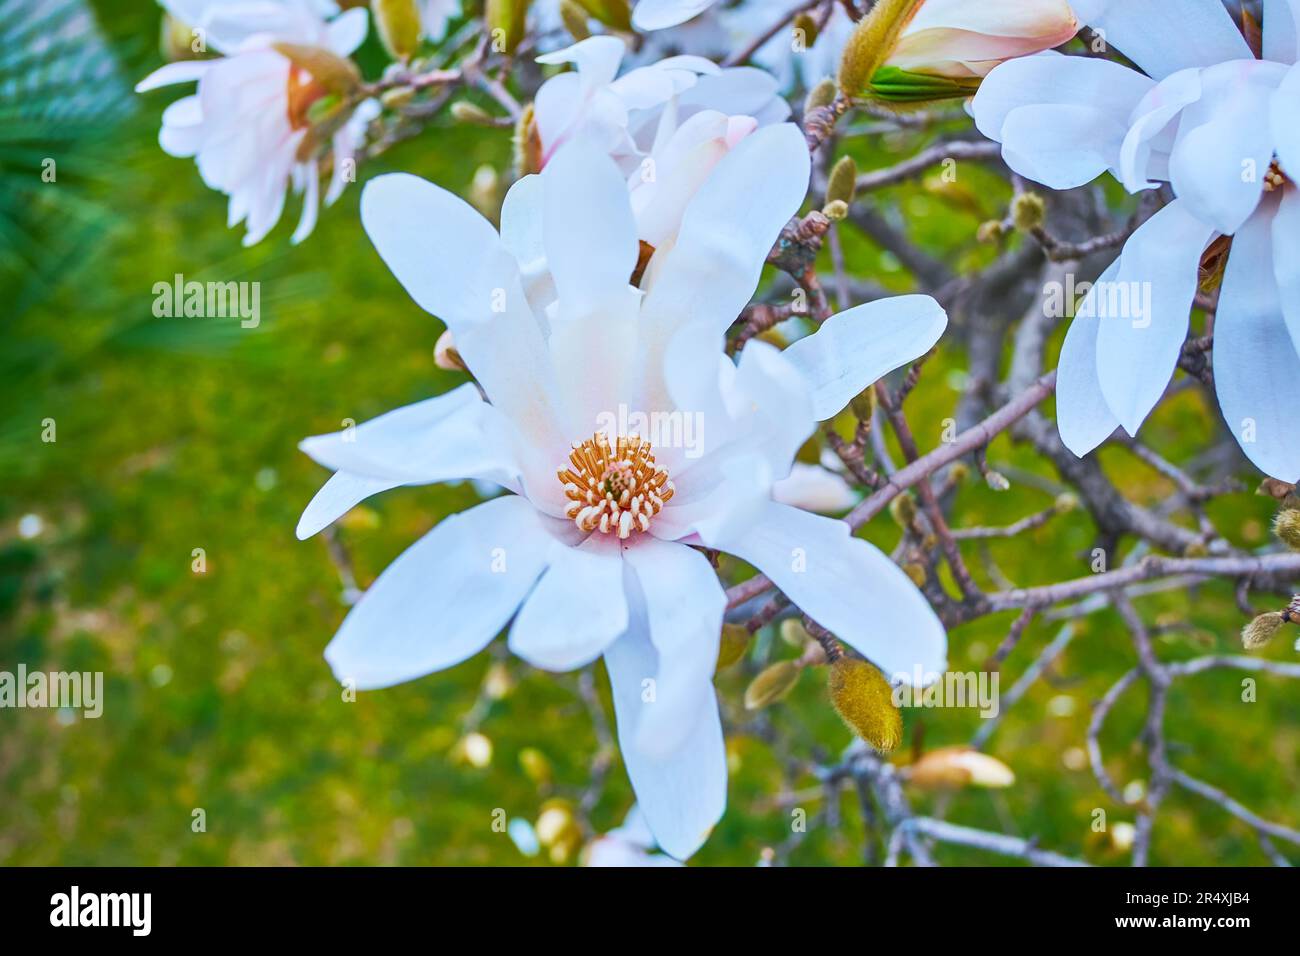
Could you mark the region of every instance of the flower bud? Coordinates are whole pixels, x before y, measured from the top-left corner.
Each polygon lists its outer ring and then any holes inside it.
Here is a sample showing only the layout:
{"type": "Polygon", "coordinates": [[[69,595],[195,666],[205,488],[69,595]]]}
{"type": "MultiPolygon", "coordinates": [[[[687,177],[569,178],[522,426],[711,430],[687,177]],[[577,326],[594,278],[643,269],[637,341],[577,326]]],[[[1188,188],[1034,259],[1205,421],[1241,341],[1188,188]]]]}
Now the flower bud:
{"type": "Polygon", "coordinates": [[[497,125],[494,117],[481,107],[467,100],[459,100],[451,105],[450,112],[452,116],[456,121],[469,125],[492,127],[497,125]]]}
{"type": "Polygon", "coordinates": [[[733,665],[742,659],[749,645],[752,635],[748,628],[743,625],[731,623],[723,624],[720,640],[719,651],[715,671],[721,670],[733,665]]]}
{"type": "Polygon", "coordinates": [[[744,705],[747,710],[756,710],[764,708],[784,698],[797,684],[802,668],[794,661],[788,660],[771,665],[761,672],[750,684],[744,693],[744,705]]]}
{"type": "Polygon", "coordinates": [[[592,18],[616,31],[627,32],[631,31],[631,5],[629,0],[575,0],[578,4],[588,12],[592,18]]]}
{"type": "Polygon", "coordinates": [[[516,171],[520,177],[541,171],[543,151],[535,116],[535,105],[529,102],[522,110],[515,128],[513,142],[516,171]]]}
{"type": "Polygon", "coordinates": [[[928,575],[925,566],[919,562],[909,562],[901,566],[903,570],[918,589],[924,587],[927,581],[928,575]]]}
{"type": "Polygon", "coordinates": [[[807,51],[815,45],[819,35],[819,28],[816,20],[808,11],[803,11],[795,16],[792,23],[793,37],[799,51],[807,51]]]}
{"type": "Polygon", "coordinates": [[[902,713],[894,706],[892,688],[881,672],[873,665],[863,660],[842,656],[831,663],[828,685],[832,705],[846,725],[865,741],[882,753],[890,752],[901,742],[903,731],[902,713]]]}
{"type": "Polygon", "coordinates": [[[863,390],[850,401],[850,409],[857,419],[864,422],[871,421],[874,416],[877,398],[874,385],[863,390]]]}
{"type": "Polygon", "coordinates": [[[1003,61],[1039,52],[1067,42],[1077,32],[1078,23],[1066,0],[983,0],[977,4],[966,0],[924,0],[913,8],[894,44],[870,75],[870,94],[886,102],[915,103],[974,94],[982,78],[1003,61]]]}
{"type": "Polygon", "coordinates": [[[380,39],[385,49],[394,58],[405,62],[418,47],[421,30],[420,18],[416,0],[371,0],[372,12],[380,39]]]}
{"type": "Polygon", "coordinates": [[[486,0],[485,21],[488,31],[490,46],[493,52],[508,54],[513,54],[523,37],[525,30],[525,19],[528,4],[527,0],[486,0]]]}
{"type": "Polygon", "coordinates": [[[1286,622],[1286,618],[1281,612],[1268,612],[1253,619],[1242,631],[1241,635],[1243,646],[1249,650],[1258,649],[1266,644],[1282,629],[1286,622]]]}
{"type": "Polygon", "coordinates": [[[562,0],[559,7],[561,19],[566,29],[576,43],[591,36],[588,24],[589,14],[581,5],[573,0],[562,0]]]}
{"type": "Polygon", "coordinates": [[[1294,551],[1300,551],[1300,510],[1287,508],[1281,511],[1276,515],[1273,525],[1273,531],[1276,537],[1294,551]]]}
{"type": "Polygon", "coordinates": [[[782,622],[779,629],[780,637],[789,645],[798,650],[804,650],[813,639],[799,618],[788,618],[782,622]]]}
{"type": "Polygon", "coordinates": [[[991,788],[1005,788],[1014,783],[1015,777],[1010,768],[995,758],[965,746],[952,746],[938,749],[925,754],[910,768],[910,781],[915,785],[926,790],[959,789],[968,786],[991,788]]]}
{"type": "Polygon", "coordinates": [[[836,222],[844,220],[848,215],[849,209],[848,205],[845,201],[836,199],[829,202],[824,206],[822,212],[830,222],[836,222]]]}
{"type": "Polygon", "coordinates": [[[910,529],[916,520],[916,510],[915,503],[909,494],[900,494],[890,502],[889,511],[895,522],[903,529],[910,529]]]}
{"type": "Polygon", "coordinates": [[[1031,192],[1023,192],[1016,196],[1012,204],[1011,217],[1016,229],[1022,232],[1030,232],[1042,227],[1045,220],[1046,210],[1046,205],[1042,196],[1031,192]]]}
{"type": "Polygon", "coordinates": [[[821,81],[810,90],[805,100],[804,111],[805,116],[817,109],[828,106],[834,101],[837,91],[837,87],[834,80],[828,78],[821,81]]]}
{"type": "Polygon", "coordinates": [[[856,193],[857,164],[851,156],[843,156],[834,166],[829,176],[825,197],[828,203],[839,200],[847,204],[852,203],[856,193]]]}

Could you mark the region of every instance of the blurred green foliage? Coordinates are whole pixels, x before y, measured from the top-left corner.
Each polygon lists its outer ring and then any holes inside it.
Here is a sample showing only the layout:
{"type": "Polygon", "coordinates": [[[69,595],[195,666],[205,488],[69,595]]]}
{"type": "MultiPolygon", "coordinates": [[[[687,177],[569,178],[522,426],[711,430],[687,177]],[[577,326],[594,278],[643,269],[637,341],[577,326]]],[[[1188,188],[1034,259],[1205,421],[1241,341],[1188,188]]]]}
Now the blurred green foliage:
{"type": "MultiPolygon", "coordinates": [[[[451,671],[346,702],[320,654],[346,611],[324,538],[296,541],[296,518],[326,474],[296,450],[297,440],[446,390],[462,380],[431,361],[440,326],[411,302],[378,259],[357,221],[358,187],[351,188],[302,247],[288,247],[288,224],[250,251],[225,226],[225,198],[204,189],[191,163],[164,156],[154,140],[164,92],[80,130],[4,151],[2,195],[30,195],[41,211],[10,251],[28,264],[4,269],[0,395],[0,668],[104,670],[108,700],[98,721],[53,711],[0,710],[0,864],[530,864],[493,821],[494,810],[532,820],[549,797],[581,798],[592,778],[599,743],[576,676],[535,673],[504,654],[502,644],[451,671]],[[237,319],[154,319],[152,285],[178,274],[262,282],[262,325],[241,330],[237,319]],[[39,158],[84,155],[97,157],[53,185],[39,183],[39,158]],[[491,759],[478,768],[456,759],[456,742],[471,729],[491,740],[491,759]],[[519,755],[532,747],[550,761],[552,781],[539,783],[522,770],[519,755]],[[23,515],[40,516],[40,534],[18,536],[23,515]],[[57,442],[41,442],[45,418],[57,422],[57,442]],[[191,831],[194,809],[206,811],[206,832],[191,831]],[[205,551],[206,573],[190,570],[195,548],[205,551]],[[88,222],[93,238],[71,242],[88,222]]],[[[1043,846],[1106,864],[1119,859],[1090,828],[1097,807],[1113,822],[1133,819],[1133,809],[1112,805],[1079,759],[1092,703],[1135,661],[1130,641],[1111,615],[1097,614],[999,729],[988,747],[1017,773],[1010,790],[963,792],[944,802],[950,820],[1038,838],[1043,846]]],[[[748,865],[791,835],[791,807],[808,810],[811,831],[790,858],[805,865],[860,862],[864,827],[854,797],[842,796],[837,827],[820,826],[824,797],[811,777],[784,794],[783,771],[790,756],[832,758],[850,739],[828,704],[821,671],[807,671],[786,700],[756,715],[741,706],[745,683],[768,662],[797,653],[766,631],[745,663],[719,676],[732,760],[728,814],[694,863],[748,865]]],[[[1176,685],[1168,710],[1171,758],[1264,815],[1296,822],[1300,710],[1295,687],[1261,676],[1257,703],[1242,703],[1240,675],[1223,671],[1176,685]]],[[[906,186],[890,193],[913,235],[946,261],[967,269],[991,255],[972,238],[979,222],[1003,215],[1006,186],[965,166],[957,184],[906,186]]],[[[477,500],[468,485],[393,491],[357,509],[340,530],[362,587],[438,519],[477,500]]],[[[1026,585],[1085,575],[1094,533],[1085,514],[1072,513],[1023,538],[969,553],[982,586],[999,574],[1026,585]]],[[[1258,864],[1266,860],[1244,827],[1194,797],[1173,793],[1159,819],[1155,863],[1258,864]]],[[[361,172],[407,169],[464,194],[478,165],[508,162],[508,133],[437,125],[361,172]]],[[[1235,649],[1241,619],[1228,584],[1146,598],[1142,607],[1168,625],[1158,648],[1168,658],[1235,649]]],[[[1000,438],[989,459],[1014,479],[1009,493],[969,482],[957,495],[955,524],[1007,524],[1052,503],[1054,475],[1031,454],[1000,438]]],[[[94,4],[122,78],[131,83],[156,66],[157,11],[147,3],[94,4]]],[[[1159,409],[1144,434],[1173,460],[1184,460],[1213,437],[1218,415],[1190,390],[1159,409]]],[[[960,396],[962,356],[949,347],[932,364],[907,408],[923,446],[931,447],[960,396]]],[[[1141,690],[1118,706],[1106,731],[1110,770],[1121,785],[1144,778],[1141,690]]],[[[980,723],[973,710],[908,711],[906,750],[922,733],[926,747],[968,741],[980,723]]],[[[1242,493],[1217,504],[1215,518],[1245,547],[1266,545],[1270,502],[1242,493]]],[[[950,636],[953,669],[976,669],[1007,632],[1011,614],[959,628],[950,636]]],[[[845,229],[850,270],[903,291],[910,283],[893,257],[845,229]]],[[[1173,489],[1119,449],[1102,458],[1129,496],[1157,503],[1173,489]]],[[[617,826],[633,797],[617,762],[588,817],[597,831],[617,826]]],[[[1003,691],[1056,631],[1052,623],[1033,623],[1004,668],[1003,691]]],[[[852,146],[863,170],[919,144],[907,135],[852,146]]],[[[1002,862],[970,851],[940,849],[945,863],[1002,862]]],[[[897,534],[885,515],[866,534],[886,548],[897,534]]],[[[604,674],[596,674],[600,708],[610,720],[604,674]]],[[[1292,657],[1290,641],[1276,641],[1268,656],[1292,657]]]]}

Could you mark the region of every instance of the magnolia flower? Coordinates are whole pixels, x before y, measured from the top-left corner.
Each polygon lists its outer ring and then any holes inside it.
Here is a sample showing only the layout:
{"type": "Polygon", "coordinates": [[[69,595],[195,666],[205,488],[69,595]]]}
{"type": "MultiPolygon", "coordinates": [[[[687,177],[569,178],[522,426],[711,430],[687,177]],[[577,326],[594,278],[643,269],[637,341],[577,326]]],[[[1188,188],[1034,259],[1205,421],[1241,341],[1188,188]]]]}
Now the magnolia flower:
{"type": "Polygon", "coordinates": [[[1175,198],[1135,232],[1080,306],[1061,349],[1058,383],[1058,420],[1063,442],[1079,456],[1103,443],[1119,425],[1132,436],[1163,394],[1184,345],[1199,277],[1216,282],[1227,237],[1232,237],[1213,326],[1214,381],[1223,416],[1248,458],[1267,474],[1290,482],[1300,478],[1300,444],[1295,441],[1295,411],[1300,405],[1297,346],[1300,341],[1300,199],[1292,174],[1300,168],[1300,67],[1296,67],[1300,0],[1264,0],[1262,58],[1257,58],[1219,0],[1154,0],[1142,5],[1116,0],[1075,0],[1080,16],[1144,72],[1108,60],[1047,54],[1010,62],[991,72],[974,101],[973,112],[981,132],[1003,144],[1004,159],[1019,173],[1055,189],[1076,188],[1108,170],[1132,193],[1169,183],[1175,198]]]}
{"type": "Polygon", "coordinates": [[[306,439],[301,448],[335,473],[308,506],[298,527],[300,538],[314,533],[372,494],[394,487],[469,478],[493,481],[508,493],[443,521],[389,566],[347,616],[325,654],[337,677],[363,689],[386,687],[455,665],[481,650],[510,620],[509,648],[532,665],[560,672],[605,659],[624,761],[647,824],[661,847],[680,860],[698,848],[724,809],[727,770],[713,678],[727,598],[702,547],[725,551],[761,569],[803,610],[889,674],[943,670],[947,640],[936,616],[902,570],[843,523],[777,503],[771,492],[819,421],[833,416],[867,385],[930,349],[947,323],[941,307],[924,295],[877,301],[842,312],[784,351],[752,340],[735,363],[723,350],[724,333],[750,299],[773,243],[806,194],[811,166],[803,135],[791,124],[755,131],[725,156],[688,204],[676,242],[638,271],[637,226],[623,175],[610,157],[579,142],[558,152],[540,175],[521,179],[504,199],[501,236],[462,199],[415,177],[395,173],[370,181],[362,196],[362,223],[386,263],[418,304],[447,323],[465,365],[478,381],[339,433],[306,439]],[[543,254],[556,294],[548,308],[536,309],[522,287],[525,267],[543,254]]]}
{"type": "Polygon", "coordinates": [[[860,498],[842,475],[828,467],[795,462],[788,477],[774,483],[772,491],[774,500],[818,513],[829,514],[844,512],[853,507],[860,498]]]}
{"type": "Polygon", "coordinates": [[[368,32],[366,11],[353,8],[328,21],[321,13],[322,6],[307,0],[246,0],[221,4],[213,0],[164,0],[169,12],[190,27],[219,58],[176,62],[160,68],[137,85],[137,93],[176,83],[198,81],[197,92],[174,102],[164,111],[159,140],[164,152],[177,157],[195,157],[205,184],[230,196],[228,226],[246,223],[245,246],[259,242],[279,221],[289,189],[303,194],[303,209],[291,242],[298,243],[312,232],[318,215],[321,160],[330,157],[334,171],[324,199],[333,204],[351,179],[355,152],[362,142],[366,123],[376,115],[377,104],[366,103],[349,115],[335,112],[321,128],[332,131],[326,144],[308,115],[316,105],[329,106],[327,86],[277,49],[276,43],[319,49],[344,58],[360,45],[368,32]]]}
{"type": "Polygon", "coordinates": [[[583,863],[589,867],[681,867],[681,863],[669,856],[654,852],[655,841],[638,807],[634,805],[621,826],[593,840],[585,849],[583,863]]]}

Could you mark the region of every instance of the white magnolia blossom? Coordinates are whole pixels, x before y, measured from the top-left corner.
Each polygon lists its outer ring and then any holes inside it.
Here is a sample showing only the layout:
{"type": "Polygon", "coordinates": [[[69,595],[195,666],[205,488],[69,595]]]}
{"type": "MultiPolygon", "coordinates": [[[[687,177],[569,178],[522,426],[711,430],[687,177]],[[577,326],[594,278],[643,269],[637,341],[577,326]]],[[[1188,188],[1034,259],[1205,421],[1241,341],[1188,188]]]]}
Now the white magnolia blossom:
{"type": "Polygon", "coordinates": [[[462,9],[461,0],[418,0],[417,7],[419,14],[422,35],[435,42],[442,40],[446,35],[447,27],[451,20],[461,15],[462,9]]]}
{"type": "MultiPolygon", "coordinates": [[[[612,157],[626,180],[637,225],[637,238],[655,249],[667,249],[675,240],[686,205],[723,156],[757,128],[784,120],[791,109],[777,94],[776,80],[756,67],[721,69],[703,57],[677,56],[616,76],[626,48],[622,40],[609,36],[593,36],[566,49],[537,58],[547,64],[574,63],[577,69],[552,77],[537,91],[535,117],[543,168],[564,144],[581,140],[612,157]]],[[[544,259],[530,265],[530,274],[545,267],[544,259]]]]}
{"type": "Polygon", "coordinates": [[[679,861],[660,853],[653,852],[656,846],[654,838],[638,806],[634,805],[621,826],[593,840],[585,849],[583,863],[589,867],[682,867],[679,861]]]}
{"type": "MultiPolygon", "coordinates": [[[[138,93],[171,84],[198,81],[197,92],[174,102],[164,111],[159,139],[164,152],[177,157],[194,157],[204,184],[229,196],[228,227],[245,222],[245,246],[259,242],[280,220],[290,188],[303,195],[302,213],[291,241],[300,243],[315,228],[320,200],[320,164],[315,149],[303,149],[309,130],[307,111],[325,92],[313,78],[272,47],[279,42],[323,48],[346,57],[364,41],[368,25],[366,10],[352,9],[328,20],[322,11],[334,7],[309,0],[166,0],[167,10],[190,27],[219,58],[176,62],[160,68],[137,85],[138,93]]],[[[352,178],[354,152],[362,143],[366,123],[376,115],[377,104],[365,103],[332,136],[333,173],[324,198],[327,205],[335,201],[352,178]]]]}
{"type": "Polygon", "coordinates": [[[1265,473],[1290,482],[1300,478],[1300,445],[1295,436],[1296,410],[1300,405],[1300,197],[1293,176],[1300,168],[1300,69],[1297,64],[1300,0],[1264,0],[1262,57],[1258,59],[1219,0],[1075,0],[1075,11],[1143,72],[1103,59],[1045,54],[1007,63],[990,73],[974,101],[973,112],[981,132],[1003,144],[1003,156],[1015,171],[1054,189],[1074,188],[1109,170],[1131,193],[1170,184],[1175,198],[1138,229],[1080,306],[1066,337],[1059,363],[1058,418],[1062,439],[1075,454],[1084,455],[1107,439],[1118,426],[1133,435],[1164,393],[1187,335],[1203,254],[1217,237],[1233,237],[1212,332],[1214,379],[1223,416],[1247,456],[1265,473]]]}
{"type": "Polygon", "coordinates": [[[523,178],[505,198],[501,235],[463,200],[412,175],[390,174],[369,182],[362,196],[362,223],[385,262],[419,305],[445,322],[476,381],[340,433],[306,439],[302,450],[335,473],[308,506],[297,529],[301,538],[315,533],[370,495],[394,487],[469,478],[493,481],[509,493],[444,520],[388,567],[351,611],[325,653],[337,677],[363,689],[386,687],[452,666],[478,652],[509,622],[509,649],[535,666],[562,672],[603,657],[609,674],[624,761],[644,816],[659,845],[679,860],[696,851],[724,810],[727,769],[713,679],[726,597],[702,547],[726,551],[763,571],[803,610],[890,675],[944,670],[945,632],[925,599],[892,561],[842,523],[773,501],[773,484],[788,476],[797,448],[866,386],[930,349],[947,323],[943,310],[924,295],[877,301],[842,312],[782,352],[764,341],[750,341],[736,362],[723,351],[724,333],[754,294],[766,256],[806,194],[811,166],[802,133],[790,123],[760,128],[727,153],[689,201],[675,242],[638,270],[637,226],[623,174],[609,156],[580,141],[558,152],[540,175],[523,178]],[[528,264],[544,257],[555,295],[543,309],[523,289],[528,264]]]}

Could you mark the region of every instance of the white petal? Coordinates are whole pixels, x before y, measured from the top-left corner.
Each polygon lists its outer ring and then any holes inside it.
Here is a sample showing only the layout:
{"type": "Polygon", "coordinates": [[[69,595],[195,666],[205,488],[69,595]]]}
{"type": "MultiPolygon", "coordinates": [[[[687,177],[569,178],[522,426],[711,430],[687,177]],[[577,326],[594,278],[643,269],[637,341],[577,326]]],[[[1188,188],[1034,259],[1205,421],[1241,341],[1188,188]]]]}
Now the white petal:
{"type": "Polygon", "coordinates": [[[352,8],[343,12],[330,22],[326,30],[328,48],[335,53],[344,56],[352,54],[365,40],[368,30],[368,18],[366,9],[352,8]]]}
{"type": "Polygon", "coordinates": [[[1294,178],[1300,178],[1300,106],[1300,63],[1290,69],[1271,100],[1269,112],[1278,157],[1283,168],[1294,178]]]}
{"type": "Polygon", "coordinates": [[[1284,63],[1295,63],[1300,56],[1300,0],[1263,0],[1263,59],[1284,63]]]}
{"type": "Polygon", "coordinates": [[[788,476],[772,485],[772,498],[779,503],[824,514],[844,513],[859,500],[859,496],[842,476],[825,467],[796,462],[788,476]]]}
{"type": "Polygon", "coordinates": [[[523,498],[506,495],[447,518],[394,561],[374,583],[344,621],[325,654],[337,678],[363,689],[386,687],[455,665],[478,652],[503,628],[541,573],[554,538],[541,526],[544,519],[523,498]]]}
{"type": "Polygon", "coordinates": [[[701,690],[698,718],[676,752],[665,758],[645,753],[638,744],[640,724],[656,704],[647,701],[647,691],[660,669],[659,655],[648,636],[644,608],[633,608],[633,627],[605,653],[623,760],[644,818],[659,846],[676,859],[686,859],[702,845],[725,809],[727,777],[726,757],[716,698],[711,686],[701,690]]]}
{"type": "Polygon", "coordinates": [[[163,86],[199,80],[214,63],[209,60],[199,60],[195,61],[183,61],[167,64],[150,74],[135,86],[136,93],[144,93],[163,86]]]}
{"type": "Polygon", "coordinates": [[[1300,408],[1300,378],[1295,374],[1300,361],[1286,326],[1271,265],[1271,224],[1275,204],[1267,201],[1236,235],[1230,252],[1216,318],[1213,355],[1216,389],[1225,421],[1248,458],[1267,475],[1289,482],[1300,480],[1300,446],[1295,437],[1296,408],[1300,408]]]}
{"type": "Polygon", "coordinates": [[[653,704],[646,704],[637,732],[637,749],[648,756],[668,757],[684,743],[700,717],[700,705],[712,706],[712,679],[717,660],[726,597],[712,566],[702,553],[686,546],[643,535],[628,547],[625,556],[638,581],[645,600],[650,639],[659,657],[653,704]]]}
{"type": "Polygon", "coordinates": [[[940,674],[946,667],[946,637],[942,624],[907,575],[884,554],[866,541],[852,537],[845,522],[811,514],[773,502],[745,533],[716,545],[759,568],[803,611],[875,664],[889,676],[919,683],[915,675],[940,674]]]}
{"type": "Polygon", "coordinates": [[[1052,189],[1067,190],[1088,183],[1109,168],[1116,166],[1127,130],[1126,125],[1107,113],[1094,107],[1065,104],[1034,104],[1020,107],[1008,113],[1001,132],[1004,160],[1017,172],[1052,189]]]}
{"type": "Polygon", "coordinates": [[[1096,350],[1099,383],[1109,406],[1120,423],[1132,436],[1165,391],[1187,333],[1190,310],[1197,286],[1200,257],[1215,231],[1191,215],[1181,199],[1163,208],[1131,235],[1121,254],[1117,277],[1111,285],[1096,285],[1079,308],[1084,315],[1095,313],[1100,318],[1096,350]]]}
{"type": "Polygon", "coordinates": [[[1065,124],[1067,143],[1083,150],[1094,176],[1118,163],[1119,151],[1132,111],[1155,84],[1139,73],[1110,61],[1047,52],[1033,56],[1015,59],[997,66],[984,80],[970,107],[981,134],[1004,144],[1004,158],[1014,170],[1032,178],[1053,179],[1056,162],[1068,164],[1069,179],[1078,180],[1090,170],[1080,166],[1080,159],[1062,155],[1062,143],[1044,140],[1028,120],[1048,116],[1040,109],[1024,114],[1007,136],[1005,128],[1012,113],[1031,107],[1069,107],[1054,121],[1058,130],[1065,124]]]}
{"type": "Polygon", "coordinates": [[[947,325],[947,314],[934,299],[923,295],[908,295],[879,300],[854,307],[831,317],[812,334],[792,344],[782,354],[803,376],[813,396],[813,415],[821,422],[839,413],[851,399],[889,372],[924,355],[939,339],[947,325]]]}
{"type": "MultiPolygon", "coordinates": [[[[1097,341],[1100,318],[1094,313],[1076,315],[1067,331],[1059,357],[1056,393],[1057,420],[1061,438],[1068,449],[1078,457],[1083,457],[1107,439],[1119,425],[1102,394],[1097,371],[1097,341]]],[[[1096,285],[1102,288],[1110,287],[1120,274],[1118,258],[1098,279],[1096,285]]]]}
{"type": "Polygon", "coordinates": [[[601,655],[628,627],[628,611],[623,582],[624,569],[619,541],[616,536],[596,533],[576,548],[557,543],[551,547],[548,569],[523,606],[510,631],[509,644],[511,651],[535,667],[553,671],[566,671],[585,666],[601,655]]]}
{"type": "Polygon", "coordinates": [[[597,35],[585,39],[566,48],[536,57],[537,62],[549,65],[573,63],[585,82],[591,86],[605,85],[613,81],[627,46],[618,36],[597,35]]]}
{"type": "Polygon", "coordinates": [[[1121,146],[1118,176],[1130,193],[1153,187],[1157,184],[1149,180],[1153,177],[1152,158],[1159,145],[1166,166],[1173,145],[1174,121],[1183,108],[1199,99],[1202,94],[1201,70],[1187,69],[1171,75],[1162,81],[1147,94],[1134,110],[1131,126],[1121,146]]]}
{"type": "Polygon", "coordinates": [[[331,476],[311,500],[301,516],[296,529],[297,539],[304,540],[314,535],[349,511],[359,503],[369,497],[402,485],[404,482],[387,479],[363,477],[340,471],[331,476]]]}
{"type": "Polygon", "coordinates": [[[1282,194],[1282,198],[1272,225],[1272,255],[1274,271],[1285,321],[1296,349],[1300,353],[1300,193],[1294,188],[1286,188],[1282,194]]]}
{"type": "Polygon", "coordinates": [[[1148,0],[1142,3],[1131,0],[1070,0],[1079,21],[1104,33],[1107,42],[1137,64],[1150,76],[1160,79],[1186,67],[1203,67],[1229,60],[1253,58],[1253,54],[1224,5],[1217,0],[1148,0]]]}
{"type": "Polygon", "coordinates": [[[306,438],[299,448],[323,466],[362,477],[405,483],[423,483],[470,478],[488,480],[507,486],[518,476],[519,468],[511,458],[509,440],[498,412],[481,400],[473,383],[468,383],[440,396],[394,410],[363,424],[334,433],[306,438]]]}
{"type": "Polygon", "coordinates": [[[638,31],[654,31],[678,25],[696,16],[714,4],[717,0],[637,0],[632,17],[632,24],[638,31]]]}
{"type": "Polygon", "coordinates": [[[1215,226],[1221,234],[1232,235],[1253,211],[1263,188],[1264,176],[1274,153],[1274,140],[1266,106],[1281,75],[1275,64],[1227,63],[1202,72],[1202,97],[1183,110],[1170,162],[1170,177],[1176,195],[1201,219],[1215,226]]]}
{"type": "Polygon", "coordinates": [[[314,230],[318,217],[320,199],[319,195],[320,187],[318,166],[314,161],[304,166],[305,186],[303,193],[303,205],[299,223],[291,237],[291,244],[296,245],[305,240],[314,230]]]}

